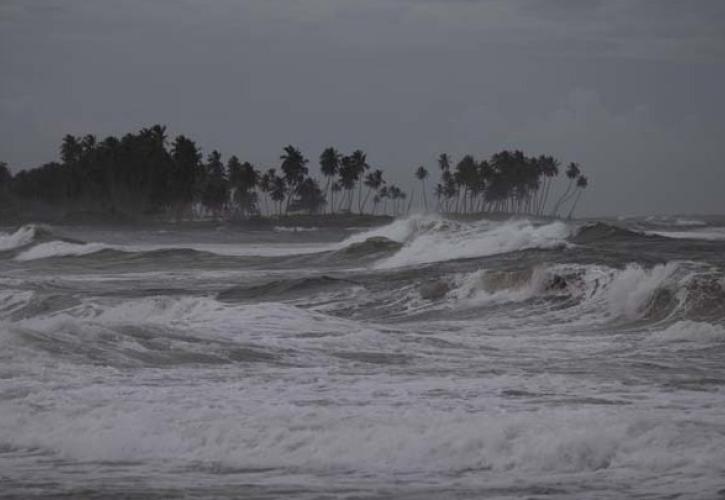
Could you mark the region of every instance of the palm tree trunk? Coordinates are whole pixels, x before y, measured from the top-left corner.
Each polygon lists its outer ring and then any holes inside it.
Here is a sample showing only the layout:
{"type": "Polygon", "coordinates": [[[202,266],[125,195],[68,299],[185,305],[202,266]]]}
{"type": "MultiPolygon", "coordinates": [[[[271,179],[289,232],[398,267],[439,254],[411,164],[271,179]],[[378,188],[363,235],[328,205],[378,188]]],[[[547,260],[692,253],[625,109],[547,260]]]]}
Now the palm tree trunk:
{"type": "Polygon", "coordinates": [[[573,179],[570,179],[569,183],[566,190],[562,196],[557,202],[554,207],[551,214],[552,216],[556,216],[557,213],[561,205],[565,200],[570,190],[573,183],[573,179]]]}
{"type": "Polygon", "coordinates": [[[358,191],[358,211],[361,216],[362,214],[362,208],[363,210],[362,203],[362,189],[363,185],[362,178],[361,178],[358,183],[359,188],[358,191]]]}
{"type": "Polygon", "coordinates": [[[576,197],[567,217],[569,219],[571,219],[579,200],[583,191],[583,189],[579,189],[576,197]]]}
{"type": "Polygon", "coordinates": [[[372,191],[372,189],[373,188],[369,187],[365,197],[362,205],[362,209],[361,214],[362,214],[367,205],[368,200],[372,191]]]}

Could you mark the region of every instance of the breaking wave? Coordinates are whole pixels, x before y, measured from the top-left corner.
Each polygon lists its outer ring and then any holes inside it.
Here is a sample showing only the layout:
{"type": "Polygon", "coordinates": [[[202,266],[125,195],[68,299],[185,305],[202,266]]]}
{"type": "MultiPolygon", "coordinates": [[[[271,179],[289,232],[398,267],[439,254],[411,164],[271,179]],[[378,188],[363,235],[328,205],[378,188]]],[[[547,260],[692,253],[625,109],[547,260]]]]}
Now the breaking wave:
{"type": "Polygon", "coordinates": [[[28,246],[30,244],[50,239],[53,235],[52,231],[46,226],[34,224],[29,224],[21,227],[12,233],[0,233],[0,251],[5,251],[12,250],[28,246]]]}
{"type": "Polygon", "coordinates": [[[571,228],[563,222],[554,222],[546,224],[537,224],[526,219],[497,222],[484,220],[468,223],[454,221],[432,216],[413,216],[405,219],[397,220],[389,225],[352,236],[343,242],[343,248],[367,242],[393,241],[402,245],[400,249],[392,255],[384,258],[376,263],[375,268],[384,269],[417,265],[443,261],[486,256],[533,248],[554,248],[566,245],[566,239],[571,235],[571,228]]]}
{"type": "MultiPolygon", "coordinates": [[[[573,317],[595,322],[599,319],[609,321],[616,320],[635,321],[645,319],[654,321],[672,317],[709,319],[725,319],[725,293],[721,276],[711,269],[687,262],[673,262],[647,268],[637,264],[630,264],[621,269],[598,265],[559,264],[535,267],[527,270],[509,271],[481,270],[436,281],[437,287],[428,284],[421,294],[426,298],[443,300],[454,307],[476,307],[486,305],[525,302],[536,299],[551,299],[557,302],[557,317],[561,322],[573,317]],[[437,296],[427,290],[440,290],[437,296]],[[572,309],[568,316],[563,310],[568,308],[572,309]]],[[[534,306],[530,314],[541,313],[534,306]]]]}
{"type": "Polygon", "coordinates": [[[19,261],[25,261],[56,257],[81,256],[95,253],[110,248],[108,245],[97,243],[74,243],[62,241],[51,241],[36,245],[18,254],[15,259],[19,261]]]}

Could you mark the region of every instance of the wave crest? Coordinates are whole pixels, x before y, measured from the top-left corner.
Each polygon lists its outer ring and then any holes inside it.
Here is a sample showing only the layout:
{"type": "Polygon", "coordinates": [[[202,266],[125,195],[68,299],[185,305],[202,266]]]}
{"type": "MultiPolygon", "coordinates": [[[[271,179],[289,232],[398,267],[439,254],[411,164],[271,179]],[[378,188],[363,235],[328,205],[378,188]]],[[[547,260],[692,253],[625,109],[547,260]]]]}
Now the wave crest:
{"type": "Polygon", "coordinates": [[[502,222],[483,220],[467,223],[444,219],[437,216],[425,216],[418,215],[397,220],[386,226],[352,236],[343,242],[343,248],[362,243],[373,238],[384,238],[403,245],[396,253],[377,262],[375,268],[384,269],[418,265],[458,259],[481,257],[533,248],[553,248],[565,245],[572,231],[568,225],[559,221],[546,224],[538,224],[526,219],[510,220],[502,222]]]}

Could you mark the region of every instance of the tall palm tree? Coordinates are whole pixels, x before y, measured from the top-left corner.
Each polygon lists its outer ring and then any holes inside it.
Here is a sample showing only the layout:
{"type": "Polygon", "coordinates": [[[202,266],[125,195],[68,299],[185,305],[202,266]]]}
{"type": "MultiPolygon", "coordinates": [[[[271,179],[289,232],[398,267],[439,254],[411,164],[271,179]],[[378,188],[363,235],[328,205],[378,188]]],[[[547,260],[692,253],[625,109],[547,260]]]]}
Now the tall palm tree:
{"type": "Polygon", "coordinates": [[[548,199],[553,178],[559,174],[559,168],[560,162],[555,158],[551,156],[547,156],[541,155],[538,160],[541,169],[541,173],[545,176],[545,183],[543,192],[539,204],[537,212],[540,216],[544,212],[548,199]]]}
{"type": "Polygon", "coordinates": [[[353,152],[351,156],[352,164],[355,172],[355,176],[358,183],[358,210],[361,215],[363,210],[362,201],[362,196],[363,178],[364,174],[370,167],[367,162],[366,154],[361,150],[358,149],[353,152]]]}
{"type": "Polygon", "coordinates": [[[356,163],[352,156],[342,156],[341,163],[339,170],[339,183],[341,188],[345,190],[345,194],[341,203],[341,207],[345,196],[347,196],[347,211],[349,214],[352,210],[353,196],[352,192],[359,177],[359,175],[356,163]]]}
{"type": "Polygon", "coordinates": [[[284,175],[285,184],[288,188],[286,208],[285,211],[289,208],[289,204],[297,189],[304,179],[308,172],[306,165],[308,161],[303,155],[300,150],[288,144],[284,149],[284,153],[279,157],[282,160],[281,169],[284,175]]]}
{"type": "Polygon", "coordinates": [[[386,186],[382,186],[379,191],[378,193],[379,199],[383,202],[383,206],[382,211],[383,215],[387,215],[387,201],[390,197],[390,192],[388,187],[386,186]]]}
{"type": "Polygon", "coordinates": [[[268,207],[268,198],[273,188],[273,182],[276,176],[276,169],[270,168],[260,178],[258,183],[258,187],[263,196],[265,212],[271,214],[268,207]]]}
{"type": "Polygon", "coordinates": [[[282,215],[282,205],[285,198],[287,194],[287,187],[286,182],[284,177],[278,176],[275,175],[271,182],[271,190],[270,195],[272,199],[277,205],[277,215],[280,216],[282,215]]]}
{"type": "Polygon", "coordinates": [[[258,184],[260,178],[259,174],[249,162],[241,163],[236,156],[232,156],[227,163],[227,169],[230,187],[234,190],[233,199],[237,210],[241,211],[242,216],[258,212],[257,206],[257,198],[255,190],[258,184]]]}
{"type": "Polygon", "coordinates": [[[331,213],[334,213],[334,195],[342,190],[342,188],[341,184],[337,182],[333,182],[330,187],[330,207],[331,213]]]}
{"type": "MultiPolygon", "coordinates": [[[[325,194],[329,193],[332,179],[337,175],[340,165],[341,155],[334,147],[329,147],[324,150],[320,156],[319,161],[322,175],[327,178],[325,189],[325,194]]],[[[334,211],[334,205],[332,202],[332,196],[330,196],[331,203],[329,207],[332,214],[334,211]]]]}
{"type": "Polygon", "coordinates": [[[418,167],[415,173],[416,178],[421,182],[422,193],[423,197],[425,210],[428,211],[427,197],[426,190],[425,180],[428,176],[428,172],[423,165],[418,167]]]}

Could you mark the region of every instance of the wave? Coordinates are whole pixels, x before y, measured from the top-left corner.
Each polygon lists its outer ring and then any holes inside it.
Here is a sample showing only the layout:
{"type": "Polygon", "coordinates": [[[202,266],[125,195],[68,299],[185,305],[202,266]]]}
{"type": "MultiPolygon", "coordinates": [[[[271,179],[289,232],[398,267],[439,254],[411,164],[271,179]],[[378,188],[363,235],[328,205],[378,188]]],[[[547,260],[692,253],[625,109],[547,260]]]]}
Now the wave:
{"type": "Polygon", "coordinates": [[[25,261],[49,258],[54,257],[81,256],[94,253],[111,248],[110,246],[100,243],[74,243],[63,241],[51,241],[36,245],[16,255],[15,260],[21,261],[25,261]]]}
{"type": "Polygon", "coordinates": [[[12,250],[28,246],[29,244],[50,240],[54,235],[51,229],[47,226],[35,224],[29,224],[20,227],[14,233],[0,233],[0,251],[5,251],[12,250]]]}
{"type": "Polygon", "coordinates": [[[354,286],[357,284],[350,280],[321,275],[317,276],[289,279],[273,280],[256,286],[235,286],[222,291],[217,296],[218,300],[226,301],[249,300],[260,300],[269,299],[279,300],[305,294],[316,293],[354,286]]]}
{"type": "Polygon", "coordinates": [[[443,261],[486,256],[533,248],[554,248],[564,246],[571,233],[570,227],[561,221],[540,225],[525,219],[497,222],[485,220],[469,223],[448,220],[437,216],[425,216],[418,215],[397,220],[387,226],[351,236],[341,244],[343,249],[369,241],[392,241],[402,245],[399,250],[392,255],[379,260],[374,266],[379,269],[386,269],[424,264],[443,261]]]}
{"type": "Polygon", "coordinates": [[[702,319],[725,319],[725,281],[715,270],[687,262],[671,262],[647,268],[637,264],[630,264],[621,269],[598,265],[558,264],[537,266],[530,269],[511,271],[480,270],[425,284],[420,290],[420,297],[433,301],[443,301],[443,305],[458,308],[476,307],[510,303],[526,303],[531,315],[546,313],[552,321],[580,320],[593,322],[610,321],[658,321],[673,317],[682,317],[702,319]],[[543,309],[533,307],[531,300],[554,300],[557,307],[552,311],[545,302],[543,309]]]}
{"type": "Polygon", "coordinates": [[[589,244],[604,240],[630,240],[635,239],[648,238],[647,234],[618,226],[601,222],[586,224],[580,227],[571,238],[571,242],[579,244],[589,244]]]}
{"type": "Polygon", "coordinates": [[[647,224],[662,226],[692,227],[705,226],[708,224],[704,220],[689,218],[678,216],[649,216],[644,219],[647,224]]]}
{"type": "Polygon", "coordinates": [[[709,227],[711,228],[695,229],[690,229],[682,231],[661,230],[653,231],[647,231],[647,235],[652,235],[677,239],[690,239],[714,241],[725,240],[725,228],[721,227],[709,227]]]}
{"type": "Polygon", "coordinates": [[[4,251],[14,249],[28,244],[32,242],[35,236],[36,226],[28,225],[20,228],[13,233],[0,233],[0,251],[4,251]]]}
{"type": "Polygon", "coordinates": [[[341,249],[336,251],[334,255],[350,257],[356,257],[369,256],[382,253],[388,253],[400,250],[404,244],[392,240],[382,236],[371,236],[361,242],[355,242],[347,244],[341,249]]]}
{"type": "MultiPolygon", "coordinates": [[[[664,417],[656,413],[618,408],[619,411],[555,409],[509,414],[483,411],[475,413],[432,409],[424,406],[396,407],[392,412],[378,405],[363,406],[350,413],[336,409],[316,408],[312,411],[264,400],[275,395],[235,384],[203,384],[203,392],[181,393],[151,384],[139,392],[127,387],[109,388],[112,404],[95,405],[80,412],[76,405],[63,405],[54,412],[41,412],[16,406],[0,425],[0,441],[13,448],[50,450],[72,460],[109,462],[140,461],[203,464],[219,468],[257,470],[287,468],[299,473],[345,471],[363,473],[425,474],[432,470],[457,475],[474,473],[482,478],[503,482],[522,475],[541,482],[555,474],[592,473],[616,478],[646,473],[658,475],[694,469],[709,487],[718,484],[718,465],[725,460],[725,439],[717,423],[694,423],[687,417],[664,417]],[[239,398],[229,398],[225,391],[241,392],[252,404],[239,406],[239,398]],[[712,464],[704,474],[702,464],[712,464]],[[189,405],[189,394],[197,398],[189,405]]],[[[73,394],[77,399],[99,389],[79,387],[73,394]]]]}
{"type": "Polygon", "coordinates": [[[318,227],[293,226],[275,226],[273,229],[274,232],[278,232],[285,233],[290,232],[294,233],[301,232],[313,232],[320,231],[318,227]]]}
{"type": "Polygon", "coordinates": [[[60,257],[80,257],[105,252],[114,255],[157,257],[158,258],[170,255],[202,255],[224,257],[290,257],[327,252],[331,249],[330,245],[282,244],[215,244],[141,245],[114,245],[96,242],[88,243],[56,240],[37,244],[17,254],[14,260],[27,261],[60,257]]]}

